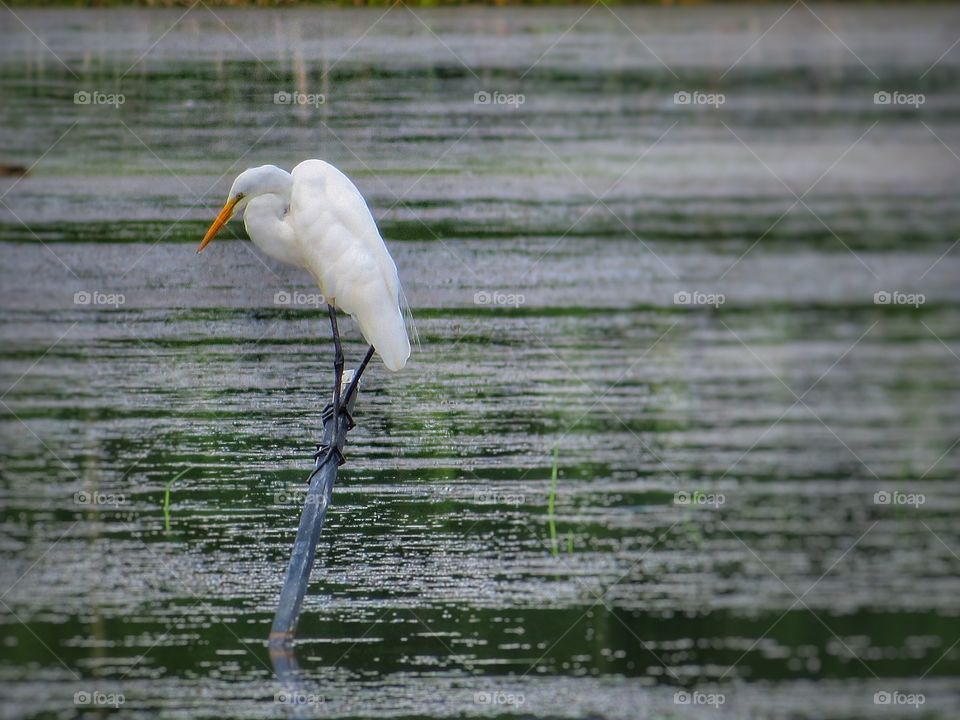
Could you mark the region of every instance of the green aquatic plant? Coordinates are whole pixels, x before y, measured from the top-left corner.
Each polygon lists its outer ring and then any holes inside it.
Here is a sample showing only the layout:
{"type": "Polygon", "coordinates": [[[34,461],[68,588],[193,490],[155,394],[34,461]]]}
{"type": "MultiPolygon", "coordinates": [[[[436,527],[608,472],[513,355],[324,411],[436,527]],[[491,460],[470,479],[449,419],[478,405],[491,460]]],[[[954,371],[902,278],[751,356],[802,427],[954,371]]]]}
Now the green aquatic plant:
{"type": "MultiPolygon", "coordinates": [[[[558,532],[555,513],[559,471],[558,462],[558,449],[554,448],[551,476],[551,483],[548,498],[548,507],[547,511],[551,545],[551,552],[554,556],[558,556],[560,551],[560,546],[558,538],[558,532]]],[[[574,549],[573,531],[568,531],[566,535],[566,551],[571,554],[574,549]]]]}
{"type": "Polygon", "coordinates": [[[170,532],[170,516],[171,494],[172,484],[188,472],[194,468],[191,466],[182,471],[168,481],[165,485],[164,497],[162,506],[165,524],[165,531],[170,532]]]}
{"type": "Polygon", "coordinates": [[[554,448],[550,490],[548,498],[548,521],[550,533],[552,554],[556,556],[559,554],[555,513],[555,503],[557,491],[558,477],[558,448],[554,448]]]}

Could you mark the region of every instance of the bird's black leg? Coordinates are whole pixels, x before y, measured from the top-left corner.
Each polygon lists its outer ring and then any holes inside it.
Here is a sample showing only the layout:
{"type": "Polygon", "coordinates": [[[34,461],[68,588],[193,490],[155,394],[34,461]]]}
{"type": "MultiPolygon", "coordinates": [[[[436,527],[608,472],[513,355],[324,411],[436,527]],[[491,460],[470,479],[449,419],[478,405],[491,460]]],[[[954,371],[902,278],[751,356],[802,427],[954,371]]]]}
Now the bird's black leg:
{"type": "Polygon", "coordinates": [[[328,305],[328,311],[330,319],[335,352],[334,359],[334,370],[335,380],[333,396],[334,428],[338,428],[336,423],[340,407],[341,387],[343,376],[344,364],[344,360],[336,316],[336,310],[332,305],[328,305]]]}
{"type": "Polygon", "coordinates": [[[331,408],[332,415],[333,441],[331,445],[318,445],[317,452],[314,457],[318,461],[338,445],[338,437],[340,430],[339,420],[341,400],[341,388],[344,366],[344,360],[338,327],[335,308],[328,304],[328,314],[330,319],[335,353],[334,358],[334,379],[333,402],[331,408]]]}
{"type": "Polygon", "coordinates": [[[374,353],[374,348],[371,344],[368,349],[364,358],[360,365],[355,372],[344,394],[342,402],[343,406],[347,407],[351,397],[357,386],[361,376],[372,357],[374,353]]]}

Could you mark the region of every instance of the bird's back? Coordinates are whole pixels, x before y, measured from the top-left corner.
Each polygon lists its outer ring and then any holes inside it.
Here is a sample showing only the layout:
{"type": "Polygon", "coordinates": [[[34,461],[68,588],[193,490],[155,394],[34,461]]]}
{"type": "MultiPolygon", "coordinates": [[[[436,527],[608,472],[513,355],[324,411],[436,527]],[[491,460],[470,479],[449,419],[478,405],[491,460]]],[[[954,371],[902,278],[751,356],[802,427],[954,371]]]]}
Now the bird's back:
{"type": "Polygon", "coordinates": [[[367,341],[374,346],[389,369],[400,370],[410,355],[410,346],[400,306],[400,284],[395,264],[382,239],[364,198],[350,180],[332,165],[320,160],[307,160],[294,167],[290,214],[293,228],[305,266],[313,275],[325,296],[357,321],[367,341]]]}

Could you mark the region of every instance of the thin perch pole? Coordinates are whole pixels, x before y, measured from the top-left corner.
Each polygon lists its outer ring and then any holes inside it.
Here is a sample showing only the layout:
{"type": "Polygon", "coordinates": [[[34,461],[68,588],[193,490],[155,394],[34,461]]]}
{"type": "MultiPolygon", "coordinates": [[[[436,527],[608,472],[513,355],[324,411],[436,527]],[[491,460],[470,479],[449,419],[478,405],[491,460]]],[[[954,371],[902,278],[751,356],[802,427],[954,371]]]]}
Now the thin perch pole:
{"type": "Polygon", "coordinates": [[[348,431],[352,428],[351,414],[357,394],[356,390],[360,374],[371,358],[374,350],[371,345],[359,369],[351,376],[343,397],[343,404],[347,409],[334,414],[332,404],[325,409],[322,417],[324,429],[323,445],[330,449],[317,458],[315,467],[308,479],[309,486],[286,576],[271,629],[269,644],[273,646],[291,643],[293,638],[315,557],[315,552],[327,511],[332,501],[333,490],[348,431]]]}

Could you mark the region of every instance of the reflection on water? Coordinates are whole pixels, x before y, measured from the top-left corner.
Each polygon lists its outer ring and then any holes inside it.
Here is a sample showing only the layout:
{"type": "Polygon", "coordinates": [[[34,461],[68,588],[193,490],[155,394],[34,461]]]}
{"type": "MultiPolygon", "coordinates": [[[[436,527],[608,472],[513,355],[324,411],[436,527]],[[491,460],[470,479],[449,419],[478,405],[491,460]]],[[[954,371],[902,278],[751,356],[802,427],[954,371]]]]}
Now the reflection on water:
{"type": "MultiPolygon", "coordinates": [[[[852,717],[918,715],[912,706],[875,704],[875,692],[922,694],[927,716],[947,716],[958,700],[957,532],[958,340],[957,177],[957,58],[949,54],[927,71],[957,35],[960,16],[953,8],[820,8],[797,7],[724,74],[782,13],[782,8],[686,11],[595,8],[565,34],[584,10],[447,12],[343,11],[192,10],[164,34],[183,12],[17,12],[60,59],[17,24],[3,25],[0,163],[37,165],[26,179],[3,178],[0,351],[2,447],[0,717],[68,717],[90,710],[79,691],[127,716],[273,716],[852,717]],[[307,156],[326,157],[357,179],[389,240],[415,311],[422,346],[401,375],[373,368],[365,385],[299,630],[296,700],[275,677],[265,642],[292,541],[330,377],[325,321],[305,277],[226,237],[198,259],[193,247],[238,169],[268,161],[287,167],[307,156]],[[921,107],[875,105],[875,91],[923,92],[921,107]],[[74,104],[75,92],[124,94],[122,105],[74,104]],[[719,107],[674,102],[675,92],[724,94],[719,107]],[[278,91],[315,96],[313,105],[274,103],[278,91]],[[553,447],[557,449],[558,489],[549,515],[553,447]],[[476,92],[524,97],[476,104],[476,92]]],[[[345,322],[348,358],[358,362],[363,350],[356,327],[345,322]]]]}

